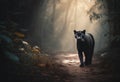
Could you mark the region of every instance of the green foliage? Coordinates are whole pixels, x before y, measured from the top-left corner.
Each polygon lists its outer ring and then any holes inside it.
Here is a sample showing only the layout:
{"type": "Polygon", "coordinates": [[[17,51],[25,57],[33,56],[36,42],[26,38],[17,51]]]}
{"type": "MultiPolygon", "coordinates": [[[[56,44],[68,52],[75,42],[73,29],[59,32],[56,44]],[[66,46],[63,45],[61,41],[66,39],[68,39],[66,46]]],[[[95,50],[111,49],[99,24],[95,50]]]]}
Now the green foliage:
{"type": "Polygon", "coordinates": [[[107,10],[106,6],[106,2],[102,0],[96,0],[95,4],[92,6],[88,12],[89,18],[91,22],[95,21],[96,20],[102,19],[104,16],[105,14],[106,16],[107,11],[105,10],[107,10]]]}

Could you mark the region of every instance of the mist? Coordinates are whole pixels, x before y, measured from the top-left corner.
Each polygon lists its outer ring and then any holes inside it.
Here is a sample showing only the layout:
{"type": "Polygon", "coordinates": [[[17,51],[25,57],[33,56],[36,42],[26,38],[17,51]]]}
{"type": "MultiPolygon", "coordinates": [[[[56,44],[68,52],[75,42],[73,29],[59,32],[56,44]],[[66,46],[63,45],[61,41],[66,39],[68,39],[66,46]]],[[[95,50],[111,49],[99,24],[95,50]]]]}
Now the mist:
{"type": "MultiPolygon", "coordinates": [[[[41,49],[47,52],[77,52],[76,47],[76,41],[74,37],[73,30],[82,30],[86,29],[86,32],[89,33],[93,34],[93,35],[95,39],[95,52],[96,52],[107,47],[108,46],[109,38],[109,34],[108,36],[109,30],[109,24],[107,23],[103,24],[103,23],[107,18],[105,15],[102,19],[92,22],[90,20],[89,15],[88,11],[96,4],[95,1],[97,0],[44,0],[44,1],[41,8],[40,6],[34,15],[33,22],[35,26],[35,28],[33,32],[34,36],[34,37],[38,42],[41,49]]],[[[95,12],[100,13],[104,13],[105,10],[103,11],[96,9],[94,9],[95,12]]]]}

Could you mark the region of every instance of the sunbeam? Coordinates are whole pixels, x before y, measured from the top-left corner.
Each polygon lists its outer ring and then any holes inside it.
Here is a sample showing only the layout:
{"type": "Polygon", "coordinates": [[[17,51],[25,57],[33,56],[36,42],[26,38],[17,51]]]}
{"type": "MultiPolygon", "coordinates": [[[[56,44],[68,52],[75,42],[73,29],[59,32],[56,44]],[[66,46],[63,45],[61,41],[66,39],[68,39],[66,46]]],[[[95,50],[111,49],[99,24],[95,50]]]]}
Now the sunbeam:
{"type": "MultiPolygon", "coordinates": [[[[109,29],[108,28],[109,25],[107,23],[104,25],[102,25],[100,21],[103,21],[105,17],[103,19],[93,22],[91,22],[89,16],[88,11],[90,11],[91,7],[92,7],[96,4],[95,1],[97,0],[45,0],[44,3],[43,8],[40,8],[37,13],[36,18],[38,19],[35,19],[36,26],[35,30],[34,35],[40,44],[41,48],[45,51],[52,52],[76,52],[76,45],[73,33],[73,29],[80,30],[86,29],[86,31],[92,33],[95,38],[96,43],[95,46],[95,52],[100,50],[101,49],[106,47],[108,45],[103,45],[107,43],[108,40],[109,39],[103,36],[107,33],[108,33],[109,29]]],[[[101,13],[104,11],[94,10],[97,12],[101,13]]]]}

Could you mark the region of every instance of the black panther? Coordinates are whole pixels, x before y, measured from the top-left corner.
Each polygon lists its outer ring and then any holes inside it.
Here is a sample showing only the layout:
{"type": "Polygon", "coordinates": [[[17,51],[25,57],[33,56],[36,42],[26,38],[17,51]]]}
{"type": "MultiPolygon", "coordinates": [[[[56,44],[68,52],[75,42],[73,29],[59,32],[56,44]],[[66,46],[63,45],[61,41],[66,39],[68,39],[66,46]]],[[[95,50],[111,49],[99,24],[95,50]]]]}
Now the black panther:
{"type": "Polygon", "coordinates": [[[95,41],[93,35],[89,33],[86,33],[86,30],[80,31],[78,31],[74,30],[74,34],[77,41],[77,48],[80,61],[81,65],[80,63],[80,67],[85,67],[83,66],[88,65],[92,64],[92,60],[94,49],[95,41]],[[85,63],[83,57],[83,56],[83,52],[85,56],[85,63]]]}

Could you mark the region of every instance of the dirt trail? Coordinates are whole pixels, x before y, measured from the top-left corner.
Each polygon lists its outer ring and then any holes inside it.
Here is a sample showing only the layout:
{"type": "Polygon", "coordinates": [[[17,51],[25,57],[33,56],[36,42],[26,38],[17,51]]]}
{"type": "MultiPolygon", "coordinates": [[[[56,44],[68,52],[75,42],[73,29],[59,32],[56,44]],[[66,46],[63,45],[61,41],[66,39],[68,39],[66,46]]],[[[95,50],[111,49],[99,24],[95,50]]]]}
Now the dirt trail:
{"type": "Polygon", "coordinates": [[[108,75],[105,76],[103,72],[101,71],[103,70],[98,69],[98,66],[100,62],[99,59],[98,61],[96,57],[93,58],[93,64],[89,66],[81,67],[83,68],[79,67],[80,63],[78,57],[78,55],[76,54],[59,54],[55,56],[56,60],[56,62],[57,62],[63,65],[63,69],[67,69],[67,70],[70,74],[74,76],[73,78],[73,82],[102,82],[107,81],[108,77],[108,75]]]}

